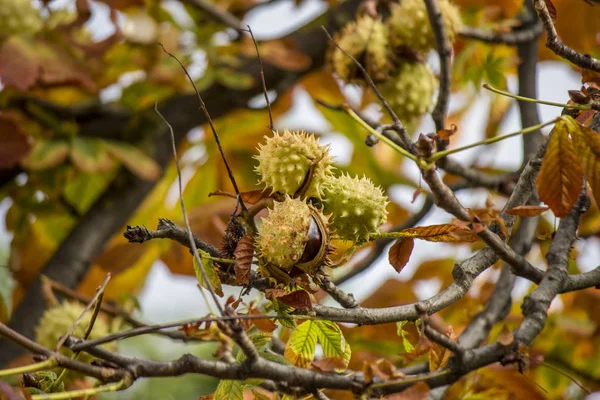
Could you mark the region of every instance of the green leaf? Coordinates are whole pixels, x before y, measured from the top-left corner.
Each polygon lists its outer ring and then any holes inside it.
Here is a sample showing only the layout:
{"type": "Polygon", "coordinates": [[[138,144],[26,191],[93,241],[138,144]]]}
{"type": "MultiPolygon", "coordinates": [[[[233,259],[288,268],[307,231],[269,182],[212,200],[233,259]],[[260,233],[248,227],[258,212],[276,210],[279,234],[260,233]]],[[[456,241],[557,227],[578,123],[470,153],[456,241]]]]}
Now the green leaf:
{"type": "MultiPolygon", "coordinates": [[[[223,298],[223,293],[220,279],[218,274],[215,269],[214,264],[212,260],[208,258],[210,255],[202,250],[198,250],[198,254],[204,270],[205,271],[209,281],[213,288],[216,294],[223,298]]],[[[209,285],[204,279],[203,275],[196,261],[196,259],[194,256],[194,270],[198,281],[203,288],[209,289],[209,285]]]]}
{"type": "Polygon", "coordinates": [[[78,173],[71,179],[67,182],[63,189],[63,194],[66,200],[81,214],[85,213],[110,184],[117,173],[116,169],[106,173],[78,173]]]}
{"type": "Polygon", "coordinates": [[[12,310],[12,303],[13,291],[15,283],[12,277],[11,273],[7,267],[0,266],[0,322],[7,322],[10,318],[12,310]]]}
{"type": "Polygon", "coordinates": [[[64,162],[69,152],[69,146],[66,141],[58,140],[39,140],[36,141],[32,150],[27,157],[21,161],[23,166],[31,170],[41,170],[54,167],[64,162]]]}
{"type": "Polygon", "coordinates": [[[234,71],[236,70],[226,68],[222,68],[217,70],[216,71],[216,78],[218,82],[229,88],[240,90],[246,90],[252,88],[254,85],[254,80],[252,76],[248,74],[234,71]]]}
{"type": "Polygon", "coordinates": [[[313,321],[307,321],[299,325],[292,333],[286,345],[284,356],[286,360],[299,367],[308,368],[314,359],[314,355],[317,343],[320,343],[325,357],[328,358],[338,358],[344,361],[347,366],[351,356],[351,352],[350,348],[337,324],[331,321],[315,320],[313,321]]]}
{"type": "Polygon", "coordinates": [[[349,344],[346,341],[338,325],[331,321],[319,320],[315,322],[318,329],[317,334],[318,340],[321,345],[323,351],[324,357],[329,358],[331,357],[340,358],[345,361],[346,366],[347,366],[351,356],[351,352],[349,344]]]}
{"type": "Polygon", "coordinates": [[[126,168],[139,177],[143,179],[151,181],[159,178],[161,172],[160,167],[153,159],[134,146],[123,142],[109,140],[105,140],[104,144],[109,153],[114,157],[120,160],[126,168]]]}
{"type": "MultiPolygon", "coordinates": [[[[257,350],[261,350],[266,344],[270,342],[272,337],[271,333],[264,332],[257,329],[253,328],[254,332],[248,332],[248,336],[254,345],[257,350]]],[[[241,351],[240,351],[238,346],[236,344],[236,361],[242,363],[246,358],[245,354],[241,351]]]]}
{"type": "Polygon", "coordinates": [[[309,320],[299,325],[292,333],[286,345],[284,356],[286,360],[290,361],[293,365],[304,368],[308,368],[313,361],[320,329],[317,325],[317,321],[309,320]]]}
{"type": "Polygon", "coordinates": [[[292,366],[294,364],[292,364],[287,360],[282,355],[268,351],[262,350],[264,351],[259,351],[259,355],[267,360],[280,364],[288,366],[292,366]]]}
{"type": "Polygon", "coordinates": [[[213,400],[243,400],[243,392],[245,385],[241,381],[233,380],[221,380],[214,394],[213,400]]]}
{"type": "Polygon", "coordinates": [[[113,168],[115,164],[113,160],[104,146],[102,141],[96,138],[74,137],[71,142],[70,155],[72,162],[79,170],[91,173],[107,171],[113,168]]]}
{"type": "Polygon", "coordinates": [[[397,325],[397,334],[401,337],[405,352],[410,353],[414,351],[414,347],[407,338],[408,332],[405,331],[403,327],[409,322],[407,321],[400,321],[396,323],[397,325]]]}

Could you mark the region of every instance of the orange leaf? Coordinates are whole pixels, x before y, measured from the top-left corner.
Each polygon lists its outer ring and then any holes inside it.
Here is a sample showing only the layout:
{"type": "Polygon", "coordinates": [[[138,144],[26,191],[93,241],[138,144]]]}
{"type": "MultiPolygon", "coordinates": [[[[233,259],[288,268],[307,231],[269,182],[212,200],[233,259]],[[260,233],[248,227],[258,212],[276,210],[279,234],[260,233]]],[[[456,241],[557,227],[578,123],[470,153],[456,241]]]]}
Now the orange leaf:
{"type": "MultiPolygon", "coordinates": [[[[452,353],[451,351],[438,344],[434,344],[429,353],[429,365],[430,371],[434,371],[444,367],[447,363],[452,353]]],[[[449,326],[445,335],[455,342],[458,342],[458,339],[452,327],[453,326],[449,326]]]]}
{"type": "Polygon", "coordinates": [[[509,215],[520,216],[530,217],[537,216],[543,213],[549,209],[549,207],[541,206],[524,205],[522,206],[518,206],[506,211],[509,215]]]}
{"type": "Polygon", "coordinates": [[[569,117],[562,117],[552,130],[550,139],[537,180],[537,187],[540,199],[549,206],[557,217],[564,218],[578,198],[583,184],[583,174],[573,144],[569,138],[569,134],[574,132],[576,123],[569,117]]]}
{"type": "Polygon", "coordinates": [[[575,129],[571,134],[576,152],[584,174],[592,190],[595,200],[600,203],[600,134],[589,128],[576,123],[578,129],[575,129]]]}
{"type": "Polygon", "coordinates": [[[408,262],[414,246],[414,240],[411,238],[402,238],[398,239],[390,249],[389,254],[389,261],[390,263],[399,274],[408,262]]]}
{"type": "Polygon", "coordinates": [[[506,325],[504,325],[497,339],[498,343],[505,347],[507,347],[511,345],[514,341],[514,336],[511,331],[510,331],[506,325]]]}
{"type": "Polygon", "coordinates": [[[424,226],[405,229],[400,232],[407,233],[412,237],[432,242],[457,242],[461,241],[474,242],[478,240],[474,235],[470,234],[466,236],[462,235],[456,235],[461,231],[465,232],[466,230],[454,224],[442,224],[438,225],[424,226]]]}
{"type": "Polygon", "coordinates": [[[439,130],[437,134],[439,138],[444,140],[448,139],[453,135],[455,134],[458,128],[455,124],[451,124],[451,126],[452,127],[439,130]]]}
{"type": "Polygon", "coordinates": [[[252,235],[247,234],[239,241],[234,253],[235,259],[234,269],[236,282],[239,284],[244,285],[248,283],[250,278],[251,266],[254,253],[254,243],[252,235]]]}
{"type": "MultiPolygon", "coordinates": [[[[277,327],[276,323],[271,319],[265,318],[263,319],[254,319],[250,321],[260,330],[264,332],[273,332],[277,327]]],[[[259,310],[253,309],[249,311],[249,314],[254,315],[260,315],[262,314],[258,311],[259,310]]]]}

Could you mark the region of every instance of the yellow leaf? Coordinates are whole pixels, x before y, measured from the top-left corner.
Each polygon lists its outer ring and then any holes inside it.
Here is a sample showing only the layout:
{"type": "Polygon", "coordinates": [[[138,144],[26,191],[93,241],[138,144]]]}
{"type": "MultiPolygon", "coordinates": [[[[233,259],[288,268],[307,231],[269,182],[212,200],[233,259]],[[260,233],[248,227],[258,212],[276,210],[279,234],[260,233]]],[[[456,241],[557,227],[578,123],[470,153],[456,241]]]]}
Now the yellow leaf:
{"type": "MultiPolygon", "coordinates": [[[[447,363],[452,353],[451,351],[437,344],[434,344],[429,353],[429,365],[430,371],[434,371],[444,367],[447,363]]],[[[458,339],[452,327],[453,326],[449,326],[445,336],[449,337],[453,342],[458,342],[458,339]]]]}
{"type": "Polygon", "coordinates": [[[600,202],[600,134],[589,128],[573,122],[578,127],[571,134],[576,152],[584,174],[592,190],[596,202],[600,202]]]}
{"type": "Polygon", "coordinates": [[[583,174],[573,144],[569,138],[569,134],[576,131],[575,123],[569,117],[563,117],[556,124],[551,133],[551,137],[545,154],[537,181],[537,188],[541,200],[549,206],[557,217],[564,218],[578,198],[583,184],[583,174]]]}

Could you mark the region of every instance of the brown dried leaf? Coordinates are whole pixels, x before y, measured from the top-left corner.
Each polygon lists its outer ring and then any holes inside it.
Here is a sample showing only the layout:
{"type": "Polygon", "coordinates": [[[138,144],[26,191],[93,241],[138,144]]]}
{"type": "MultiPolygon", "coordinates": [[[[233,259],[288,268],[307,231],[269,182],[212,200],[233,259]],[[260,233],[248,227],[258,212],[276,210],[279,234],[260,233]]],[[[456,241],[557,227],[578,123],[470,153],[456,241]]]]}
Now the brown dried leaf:
{"type": "Polygon", "coordinates": [[[582,69],[582,84],[589,83],[593,83],[597,85],[600,85],[600,72],[598,72],[588,69],[582,69]]]}
{"type": "Polygon", "coordinates": [[[312,309],[312,304],[310,299],[310,295],[306,291],[302,290],[296,290],[285,295],[277,298],[277,300],[285,304],[298,309],[312,309]]]}
{"type": "Polygon", "coordinates": [[[521,205],[523,206],[518,206],[506,211],[510,215],[518,216],[531,217],[540,215],[549,209],[549,207],[543,206],[521,205]]]}
{"type": "Polygon", "coordinates": [[[375,364],[375,373],[381,378],[385,380],[402,378],[406,376],[397,370],[395,366],[387,359],[378,359],[375,364]]]}
{"type": "Polygon", "coordinates": [[[551,137],[545,154],[537,181],[537,187],[540,199],[549,206],[557,217],[564,218],[578,198],[583,184],[583,174],[573,144],[569,138],[569,133],[574,133],[578,124],[569,117],[564,116],[556,124],[551,133],[551,137]]]}
{"type": "Polygon", "coordinates": [[[254,253],[254,240],[252,234],[246,234],[238,243],[234,253],[235,259],[234,269],[236,282],[241,285],[245,285],[249,282],[252,262],[254,253]]]}
{"type": "Polygon", "coordinates": [[[389,261],[390,263],[399,274],[408,262],[414,246],[414,240],[411,238],[402,238],[398,239],[390,249],[389,254],[389,261]]]}
{"type": "Polygon", "coordinates": [[[544,0],[545,3],[548,10],[548,12],[553,22],[556,22],[557,18],[557,12],[556,8],[551,0],[544,0]]]}
{"type": "Polygon", "coordinates": [[[471,234],[462,236],[457,236],[458,231],[465,230],[459,226],[453,223],[454,224],[444,224],[409,228],[401,231],[402,233],[406,233],[411,235],[410,237],[416,238],[432,242],[454,242],[461,241],[474,242],[478,240],[475,236],[471,234]]]}
{"type": "Polygon", "coordinates": [[[32,144],[30,138],[19,126],[16,116],[8,113],[3,113],[0,116],[0,142],[2,145],[0,148],[0,168],[8,168],[12,167],[31,152],[32,144]]]}
{"type": "Polygon", "coordinates": [[[505,347],[507,347],[513,344],[514,342],[514,336],[512,333],[505,324],[504,324],[502,329],[499,334],[497,340],[499,344],[505,347]]]}
{"type": "Polygon", "coordinates": [[[318,360],[314,360],[312,363],[313,366],[323,372],[329,372],[339,370],[344,370],[348,367],[348,362],[344,359],[340,357],[325,357],[318,360]]]}
{"type": "Polygon", "coordinates": [[[577,126],[571,133],[575,150],[578,156],[584,174],[587,179],[596,202],[600,203],[600,134],[589,128],[573,122],[577,126]]]}

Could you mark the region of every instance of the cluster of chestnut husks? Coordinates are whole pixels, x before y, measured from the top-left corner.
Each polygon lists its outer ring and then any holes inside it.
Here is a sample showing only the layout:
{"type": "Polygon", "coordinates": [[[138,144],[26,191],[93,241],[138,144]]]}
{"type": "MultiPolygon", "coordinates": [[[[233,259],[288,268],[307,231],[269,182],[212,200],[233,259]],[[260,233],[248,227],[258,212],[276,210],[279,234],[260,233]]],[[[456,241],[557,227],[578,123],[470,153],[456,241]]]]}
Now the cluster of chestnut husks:
{"type": "Polygon", "coordinates": [[[266,190],[279,194],[280,201],[275,201],[267,216],[261,220],[255,241],[258,261],[261,273],[280,281],[285,281],[298,272],[314,276],[322,267],[330,264],[329,256],[332,251],[331,239],[350,241],[357,245],[365,244],[386,220],[388,200],[382,190],[365,177],[361,178],[334,174],[333,161],[327,146],[320,145],[317,136],[303,132],[286,130],[282,135],[277,132],[258,148],[259,153],[255,158],[260,162],[256,169],[266,190]]]}
{"type": "MultiPolygon", "coordinates": [[[[356,20],[348,23],[335,37],[336,44],[362,64],[401,120],[410,128],[417,124],[421,117],[432,110],[434,102],[434,96],[437,80],[432,71],[423,60],[426,53],[435,48],[435,40],[425,4],[423,0],[398,0],[389,4],[389,13],[383,13],[385,18],[371,16],[367,14],[359,15],[356,20]]],[[[353,61],[336,46],[331,45],[328,55],[328,64],[331,71],[339,78],[346,83],[365,85],[366,79],[353,61]]],[[[454,42],[462,24],[460,13],[457,7],[448,0],[439,0],[438,4],[444,23],[446,35],[450,43],[454,42]]]]}

